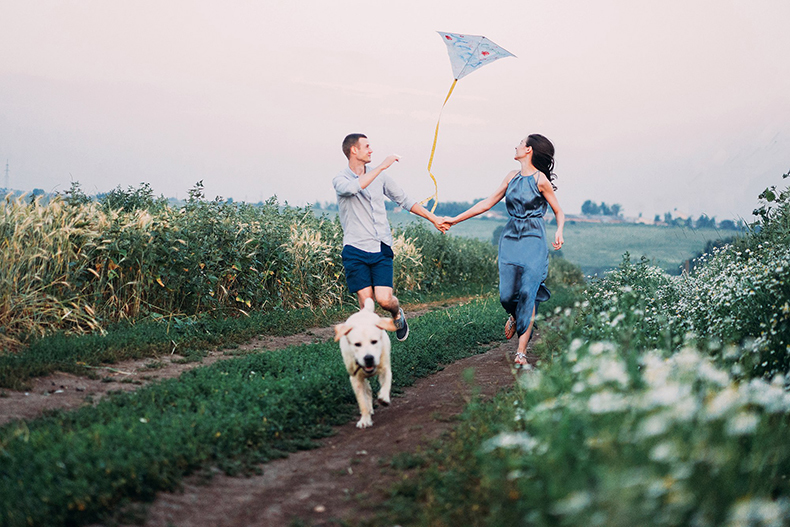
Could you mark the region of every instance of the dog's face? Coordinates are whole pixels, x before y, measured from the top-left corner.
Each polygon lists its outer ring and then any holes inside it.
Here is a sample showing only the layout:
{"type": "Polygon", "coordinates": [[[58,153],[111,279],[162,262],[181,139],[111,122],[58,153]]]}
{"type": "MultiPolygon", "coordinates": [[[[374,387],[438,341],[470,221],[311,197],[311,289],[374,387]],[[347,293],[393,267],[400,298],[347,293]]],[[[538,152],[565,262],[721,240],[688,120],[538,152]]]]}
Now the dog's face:
{"type": "Polygon", "coordinates": [[[380,363],[383,346],[383,339],[389,339],[385,331],[396,331],[392,319],[382,318],[375,314],[372,300],[369,300],[363,309],[353,315],[344,323],[335,326],[335,341],[341,341],[341,349],[347,361],[353,356],[353,360],[366,375],[371,375],[375,373],[380,363]]]}

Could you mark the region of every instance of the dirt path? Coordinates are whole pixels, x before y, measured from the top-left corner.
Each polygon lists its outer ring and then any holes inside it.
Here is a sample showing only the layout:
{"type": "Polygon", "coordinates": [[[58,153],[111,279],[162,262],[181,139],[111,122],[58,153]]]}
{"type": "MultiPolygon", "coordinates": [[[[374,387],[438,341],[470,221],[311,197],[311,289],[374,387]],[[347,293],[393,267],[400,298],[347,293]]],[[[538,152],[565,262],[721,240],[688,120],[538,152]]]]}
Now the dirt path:
{"type": "MultiPolygon", "coordinates": [[[[26,391],[0,390],[0,425],[19,419],[31,419],[39,416],[47,410],[76,408],[88,404],[94,404],[110,391],[131,391],[154,381],[176,377],[188,370],[255,351],[283,349],[289,346],[323,342],[334,337],[333,327],[323,328],[315,327],[293,335],[281,337],[261,336],[235,348],[209,350],[202,361],[184,362],[184,357],[176,354],[150,358],[124,361],[103,367],[87,368],[85,373],[94,372],[92,377],[60,372],[30,380],[31,388],[26,391]]],[[[412,318],[434,310],[441,309],[469,301],[471,297],[451,299],[421,304],[407,305],[407,317],[412,318]]]]}
{"type": "MultiPolygon", "coordinates": [[[[389,467],[392,456],[402,452],[412,453],[426,448],[454,425],[454,419],[474,395],[475,385],[483,397],[489,397],[515,380],[510,367],[516,343],[511,341],[497,346],[484,353],[455,362],[436,374],[420,380],[393,401],[392,406],[375,410],[373,427],[363,430],[356,429],[354,419],[336,429],[337,434],[323,440],[319,449],[293,453],[287,458],[264,464],[262,476],[230,477],[217,473],[208,483],[197,476],[187,478],[182,492],[159,494],[149,509],[145,525],[149,527],[212,527],[287,526],[298,519],[309,525],[332,526],[374,517],[391,484],[403,477],[404,472],[389,467]],[[467,368],[474,368],[474,381],[472,387],[462,379],[467,368]]],[[[529,360],[533,365],[537,357],[530,355],[529,360]]]]}

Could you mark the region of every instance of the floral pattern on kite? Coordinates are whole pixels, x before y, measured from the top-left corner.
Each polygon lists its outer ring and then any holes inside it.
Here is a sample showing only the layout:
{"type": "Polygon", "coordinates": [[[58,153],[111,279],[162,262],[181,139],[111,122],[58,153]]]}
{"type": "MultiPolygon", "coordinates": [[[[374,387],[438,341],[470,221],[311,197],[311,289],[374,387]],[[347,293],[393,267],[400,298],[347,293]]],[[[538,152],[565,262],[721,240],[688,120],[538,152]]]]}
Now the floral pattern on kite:
{"type": "Polygon", "coordinates": [[[458,80],[486,64],[502,58],[515,56],[483,36],[438,32],[447,46],[453,72],[454,78],[458,80]]]}

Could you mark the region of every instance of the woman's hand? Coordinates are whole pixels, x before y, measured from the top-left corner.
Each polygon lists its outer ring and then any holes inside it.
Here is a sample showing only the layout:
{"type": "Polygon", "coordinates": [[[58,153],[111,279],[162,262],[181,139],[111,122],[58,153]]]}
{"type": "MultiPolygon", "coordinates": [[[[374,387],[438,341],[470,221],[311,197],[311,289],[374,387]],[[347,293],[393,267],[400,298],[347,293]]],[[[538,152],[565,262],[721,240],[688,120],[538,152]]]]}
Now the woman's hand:
{"type": "Polygon", "coordinates": [[[444,230],[448,229],[458,223],[457,219],[455,218],[450,218],[445,216],[441,218],[441,223],[447,228],[444,230]]]}
{"type": "Polygon", "coordinates": [[[560,250],[563,244],[564,244],[564,240],[562,230],[558,229],[556,233],[555,234],[555,238],[553,243],[552,244],[555,250],[560,250]]]}

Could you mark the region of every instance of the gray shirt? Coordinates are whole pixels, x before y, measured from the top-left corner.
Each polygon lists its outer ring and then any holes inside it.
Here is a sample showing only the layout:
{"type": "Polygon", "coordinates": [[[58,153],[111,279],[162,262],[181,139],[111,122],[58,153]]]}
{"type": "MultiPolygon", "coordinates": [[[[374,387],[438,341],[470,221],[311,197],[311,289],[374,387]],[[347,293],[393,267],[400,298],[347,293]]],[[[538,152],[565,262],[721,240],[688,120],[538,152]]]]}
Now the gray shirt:
{"type": "Polygon", "coordinates": [[[361,189],[359,178],[348,166],[333,179],[333,185],[337,194],[339,215],[344,234],[343,245],[350,245],[363,251],[374,253],[379,252],[381,242],[392,247],[393,241],[385,207],[384,197],[386,196],[406,210],[410,210],[416,202],[408,197],[402,189],[384,172],[378,175],[367,188],[361,189]]]}

